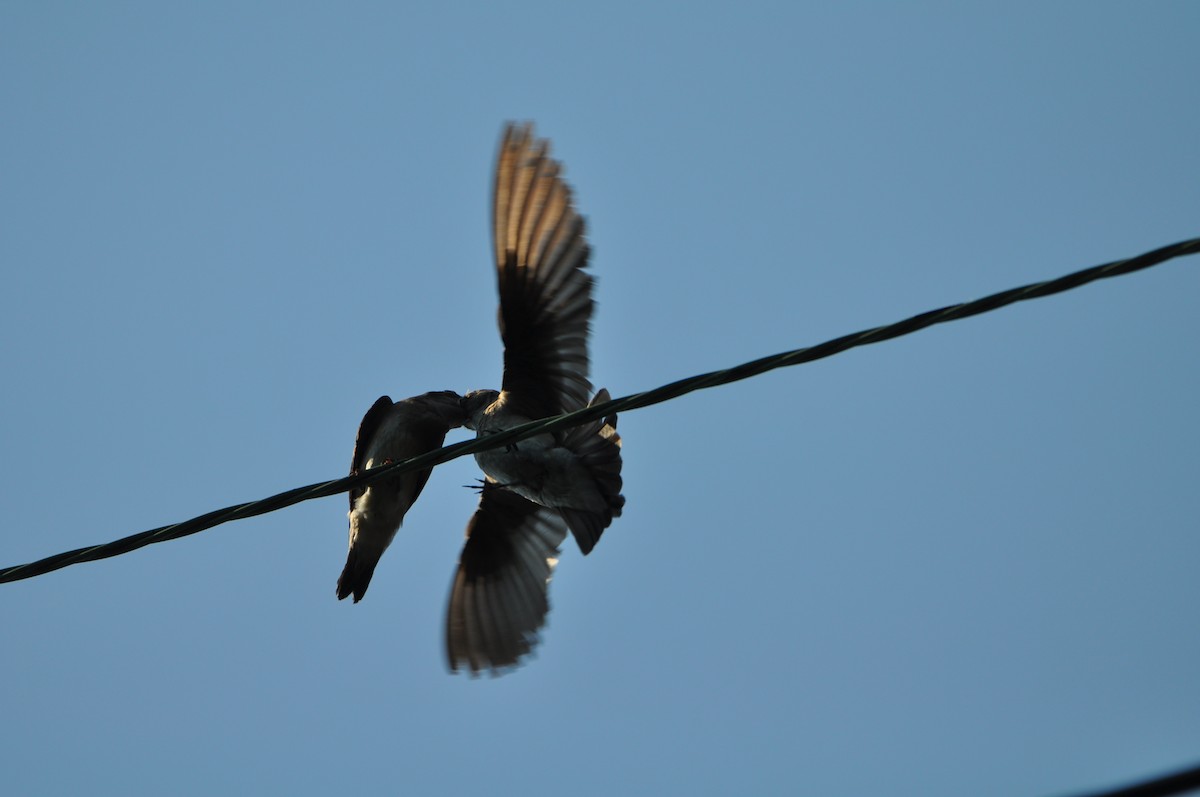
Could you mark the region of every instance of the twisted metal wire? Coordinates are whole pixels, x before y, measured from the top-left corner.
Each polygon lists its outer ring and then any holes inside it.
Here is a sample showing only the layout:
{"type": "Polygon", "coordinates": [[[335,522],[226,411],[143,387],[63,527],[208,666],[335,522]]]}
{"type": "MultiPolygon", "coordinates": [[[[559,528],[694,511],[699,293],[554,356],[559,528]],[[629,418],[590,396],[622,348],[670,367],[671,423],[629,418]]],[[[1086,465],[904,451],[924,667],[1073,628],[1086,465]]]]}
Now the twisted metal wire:
{"type": "Polygon", "coordinates": [[[180,523],[151,529],[110,542],[65,552],[26,564],[0,569],[0,583],[22,580],[76,564],[124,554],[153,543],[181,538],[228,522],[261,515],[308,500],[334,495],[387,476],[440,464],[461,456],[506,445],[529,437],[570,427],[620,412],[642,408],[675,399],[688,393],[747,379],[775,369],[822,359],[860,346],[889,340],[940,324],[988,312],[1019,302],[1064,292],[1100,279],[1129,274],[1182,256],[1200,253],[1200,237],[1159,248],[1138,256],[1088,268],[1053,279],[995,293],[973,301],[933,310],[890,324],[845,335],[817,345],[765,357],[727,369],[706,373],[555,417],[538,420],[482,438],[455,443],[417,457],[371,469],[355,475],[292,489],[263,499],[219,509],[180,523]]]}
{"type": "Polygon", "coordinates": [[[1170,797],[1194,792],[1200,788],[1200,765],[1191,768],[1152,778],[1152,779],[1108,790],[1093,792],[1077,797],[1170,797]]]}

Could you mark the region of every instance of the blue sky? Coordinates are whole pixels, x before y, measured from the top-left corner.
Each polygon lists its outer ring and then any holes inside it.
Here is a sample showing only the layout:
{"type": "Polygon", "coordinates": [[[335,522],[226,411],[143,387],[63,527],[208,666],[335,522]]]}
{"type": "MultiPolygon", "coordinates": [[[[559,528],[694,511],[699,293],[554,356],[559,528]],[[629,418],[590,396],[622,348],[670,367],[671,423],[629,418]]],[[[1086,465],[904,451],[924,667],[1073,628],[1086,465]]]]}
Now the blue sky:
{"type": "MultiPolygon", "coordinates": [[[[589,222],[598,285],[592,347],[594,381],[621,395],[1200,235],[1199,6],[1089,2],[1046,4],[521,4],[0,4],[0,375],[0,472],[5,510],[0,565],[21,563],[346,473],[359,418],[378,396],[499,386],[500,356],[487,223],[492,160],[503,122],[530,118],[554,144],[589,222]]],[[[1197,263],[1194,258],[622,416],[627,509],[587,559],[568,546],[551,589],[552,614],[536,659],[503,679],[450,676],[441,654],[445,603],[479,471],[468,458],[438,469],[358,606],[333,599],[347,539],[342,495],[0,588],[2,772],[12,794],[672,794],[969,795],[1058,794],[1176,768],[1200,759],[1200,589],[1197,263]]]]}

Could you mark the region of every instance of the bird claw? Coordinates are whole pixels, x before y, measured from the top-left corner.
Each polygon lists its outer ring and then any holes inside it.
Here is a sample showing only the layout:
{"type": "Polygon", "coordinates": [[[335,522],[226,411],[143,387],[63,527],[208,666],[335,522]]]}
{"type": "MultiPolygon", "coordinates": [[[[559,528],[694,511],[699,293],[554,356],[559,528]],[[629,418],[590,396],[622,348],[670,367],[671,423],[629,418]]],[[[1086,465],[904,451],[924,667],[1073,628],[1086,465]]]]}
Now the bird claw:
{"type": "Polygon", "coordinates": [[[488,490],[502,489],[511,488],[515,486],[498,482],[479,479],[477,484],[473,484],[463,485],[463,487],[482,493],[488,490]]]}

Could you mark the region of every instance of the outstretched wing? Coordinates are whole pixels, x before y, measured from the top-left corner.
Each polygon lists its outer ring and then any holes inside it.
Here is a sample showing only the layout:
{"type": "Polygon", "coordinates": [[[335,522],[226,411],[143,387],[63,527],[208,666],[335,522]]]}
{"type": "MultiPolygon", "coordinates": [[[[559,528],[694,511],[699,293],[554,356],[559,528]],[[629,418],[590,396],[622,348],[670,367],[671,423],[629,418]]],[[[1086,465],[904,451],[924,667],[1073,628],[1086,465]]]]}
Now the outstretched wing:
{"type": "Polygon", "coordinates": [[[586,406],[590,394],[588,340],[590,319],[593,311],[592,278],[585,270],[589,254],[583,218],[575,211],[569,186],[560,177],[561,165],[548,156],[548,141],[535,139],[530,125],[506,127],[498,158],[495,178],[493,230],[500,299],[499,324],[505,348],[503,386],[509,409],[530,418],[551,416],[586,406]]]}
{"type": "Polygon", "coordinates": [[[462,665],[475,675],[484,670],[498,671],[514,665],[536,645],[549,608],[547,590],[567,530],[565,522],[555,511],[533,503],[488,481],[484,485],[479,506],[467,527],[467,539],[452,586],[447,617],[446,640],[449,667],[456,672],[462,665]]]}

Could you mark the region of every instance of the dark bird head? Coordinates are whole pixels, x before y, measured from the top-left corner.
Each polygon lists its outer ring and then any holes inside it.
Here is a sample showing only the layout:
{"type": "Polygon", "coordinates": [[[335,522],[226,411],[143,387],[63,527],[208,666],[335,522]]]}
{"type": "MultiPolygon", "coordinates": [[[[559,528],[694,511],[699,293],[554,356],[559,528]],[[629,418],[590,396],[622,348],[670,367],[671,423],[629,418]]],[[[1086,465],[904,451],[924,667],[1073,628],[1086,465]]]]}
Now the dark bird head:
{"type": "Polygon", "coordinates": [[[404,402],[411,406],[414,420],[419,419],[439,426],[443,425],[449,429],[456,428],[464,425],[467,419],[464,413],[463,397],[459,396],[456,392],[447,390],[429,392],[409,399],[404,402]]]}

